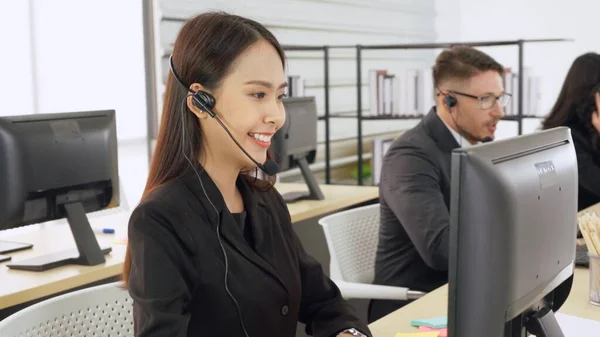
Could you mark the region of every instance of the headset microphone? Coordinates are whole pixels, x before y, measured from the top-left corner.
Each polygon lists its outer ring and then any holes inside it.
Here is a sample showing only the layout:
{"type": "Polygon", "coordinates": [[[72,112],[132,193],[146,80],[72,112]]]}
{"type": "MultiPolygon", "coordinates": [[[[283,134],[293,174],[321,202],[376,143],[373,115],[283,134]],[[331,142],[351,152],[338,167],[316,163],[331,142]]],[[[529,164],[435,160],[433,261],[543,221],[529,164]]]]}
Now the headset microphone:
{"type": "Polygon", "coordinates": [[[279,172],[280,166],[274,161],[269,159],[263,164],[260,163],[253,158],[239,143],[213,110],[216,102],[214,97],[209,93],[202,91],[198,91],[194,92],[185,85],[176,72],[173,65],[172,54],[169,59],[170,67],[171,71],[178,83],[188,90],[192,95],[193,104],[199,109],[206,112],[219,123],[229,136],[245,155],[260,169],[269,176],[272,176],[279,172]]]}

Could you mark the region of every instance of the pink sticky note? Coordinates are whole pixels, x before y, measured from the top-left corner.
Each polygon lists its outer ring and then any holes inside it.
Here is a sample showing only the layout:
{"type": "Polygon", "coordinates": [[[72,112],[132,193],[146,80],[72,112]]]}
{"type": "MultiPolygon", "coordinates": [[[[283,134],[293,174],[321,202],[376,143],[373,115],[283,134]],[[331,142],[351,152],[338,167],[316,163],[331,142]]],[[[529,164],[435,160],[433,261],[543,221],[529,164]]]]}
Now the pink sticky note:
{"type": "Polygon", "coordinates": [[[419,332],[432,332],[436,331],[440,333],[439,334],[438,337],[448,337],[448,335],[447,328],[438,329],[434,329],[426,326],[420,326],[419,328],[419,332]]]}

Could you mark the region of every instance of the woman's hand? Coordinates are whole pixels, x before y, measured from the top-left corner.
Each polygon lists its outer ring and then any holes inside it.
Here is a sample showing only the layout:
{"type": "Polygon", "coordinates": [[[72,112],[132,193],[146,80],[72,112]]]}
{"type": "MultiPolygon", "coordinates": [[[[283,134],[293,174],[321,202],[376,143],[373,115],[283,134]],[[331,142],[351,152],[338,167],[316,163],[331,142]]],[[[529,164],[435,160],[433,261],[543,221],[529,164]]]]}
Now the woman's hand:
{"type": "Polygon", "coordinates": [[[599,116],[600,110],[600,93],[597,92],[595,95],[596,109],[592,114],[592,123],[596,130],[600,133],[600,114],[599,116]]]}

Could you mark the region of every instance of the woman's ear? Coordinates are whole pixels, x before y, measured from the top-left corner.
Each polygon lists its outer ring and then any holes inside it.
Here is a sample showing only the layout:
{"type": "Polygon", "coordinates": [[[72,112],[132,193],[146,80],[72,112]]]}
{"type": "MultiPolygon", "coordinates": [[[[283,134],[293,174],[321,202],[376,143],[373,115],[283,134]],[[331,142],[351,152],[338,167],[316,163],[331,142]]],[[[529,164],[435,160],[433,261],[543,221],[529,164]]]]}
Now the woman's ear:
{"type": "MultiPolygon", "coordinates": [[[[195,99],[193,95],[191,95],[187,97],[187,105],[190,110],[191,111],[200,119],[204,119],[208,118],[209,114],[205,111],[203,111],[195,101],[195,99]]],[[[194,92],[202,91],[206,91],[206,90],[201,84],[197,83],[193,83],[190,87],[190,90],[194,92]]]]}

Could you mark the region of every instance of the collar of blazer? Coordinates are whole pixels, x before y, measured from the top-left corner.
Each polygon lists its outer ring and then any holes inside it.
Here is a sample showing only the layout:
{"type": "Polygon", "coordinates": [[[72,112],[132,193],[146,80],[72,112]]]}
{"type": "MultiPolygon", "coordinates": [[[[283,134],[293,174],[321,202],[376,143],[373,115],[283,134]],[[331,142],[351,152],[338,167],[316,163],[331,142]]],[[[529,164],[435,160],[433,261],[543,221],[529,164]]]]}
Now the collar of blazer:
{"type": "Polygon", "coordinates": [[[444,123],[437,114],[436,108],[434,105],[429,112],[422,120],[423,125],[426,130],[427,134],[436,142],[441,150],[445,152],[450,153],[455,149],[460,147],[454,136],[453,136],[444,123]]]}
{"type": "MultiPolygon", "coordinates": [[[[217,224],[217,215],[210,203],[214,205],[218,213],[222,214],[224,210],[228,211],[222,195],[218,188],[212,179],[199,163],[196,163],[195,168],[200,178],[200,182],[193,168],[189,168],[184,175],[184,180],[186,184],[196,196],[201,203],[211,224],[217,224]],[[207,196],[211,199],[208,201],[207,196]],[[202,188],[204,186],[204,192],[202,188]]],[[[262,195],[256,191],[240,176],[238,176],[236,184],[240,190],[241,195],[244,199],[244,206],[247,208],[252,208],[256,206],[266,207],[266,203],[262,195]]]]}
{"type": "Polygon", "coordinates": [[[236,183],[242,196],[248,219],[248,225],[252,227],[252,233],[254,249],[247,243],[242,231],[227,208],[221,193],[216,185],[201,165],[197,164],[196,169],[206,192],[205,196],[195,172],[191,168],[186,172],[184,179],[186,184],[196,196],[202,205],[211,224],[216,227],[217,221],[221,221],[220,231],[224,239],[229,242],[231,246],[251,262],[270,274],[282,284],[283,288],[287,291],[285,284],[276,270],[276,257],[272,235],[273,217],[267,203],[263,194],[253,189],[240,175],[236,183]],[[220,220],[207,199],[207,195],[219,214],[220,220]]]}

